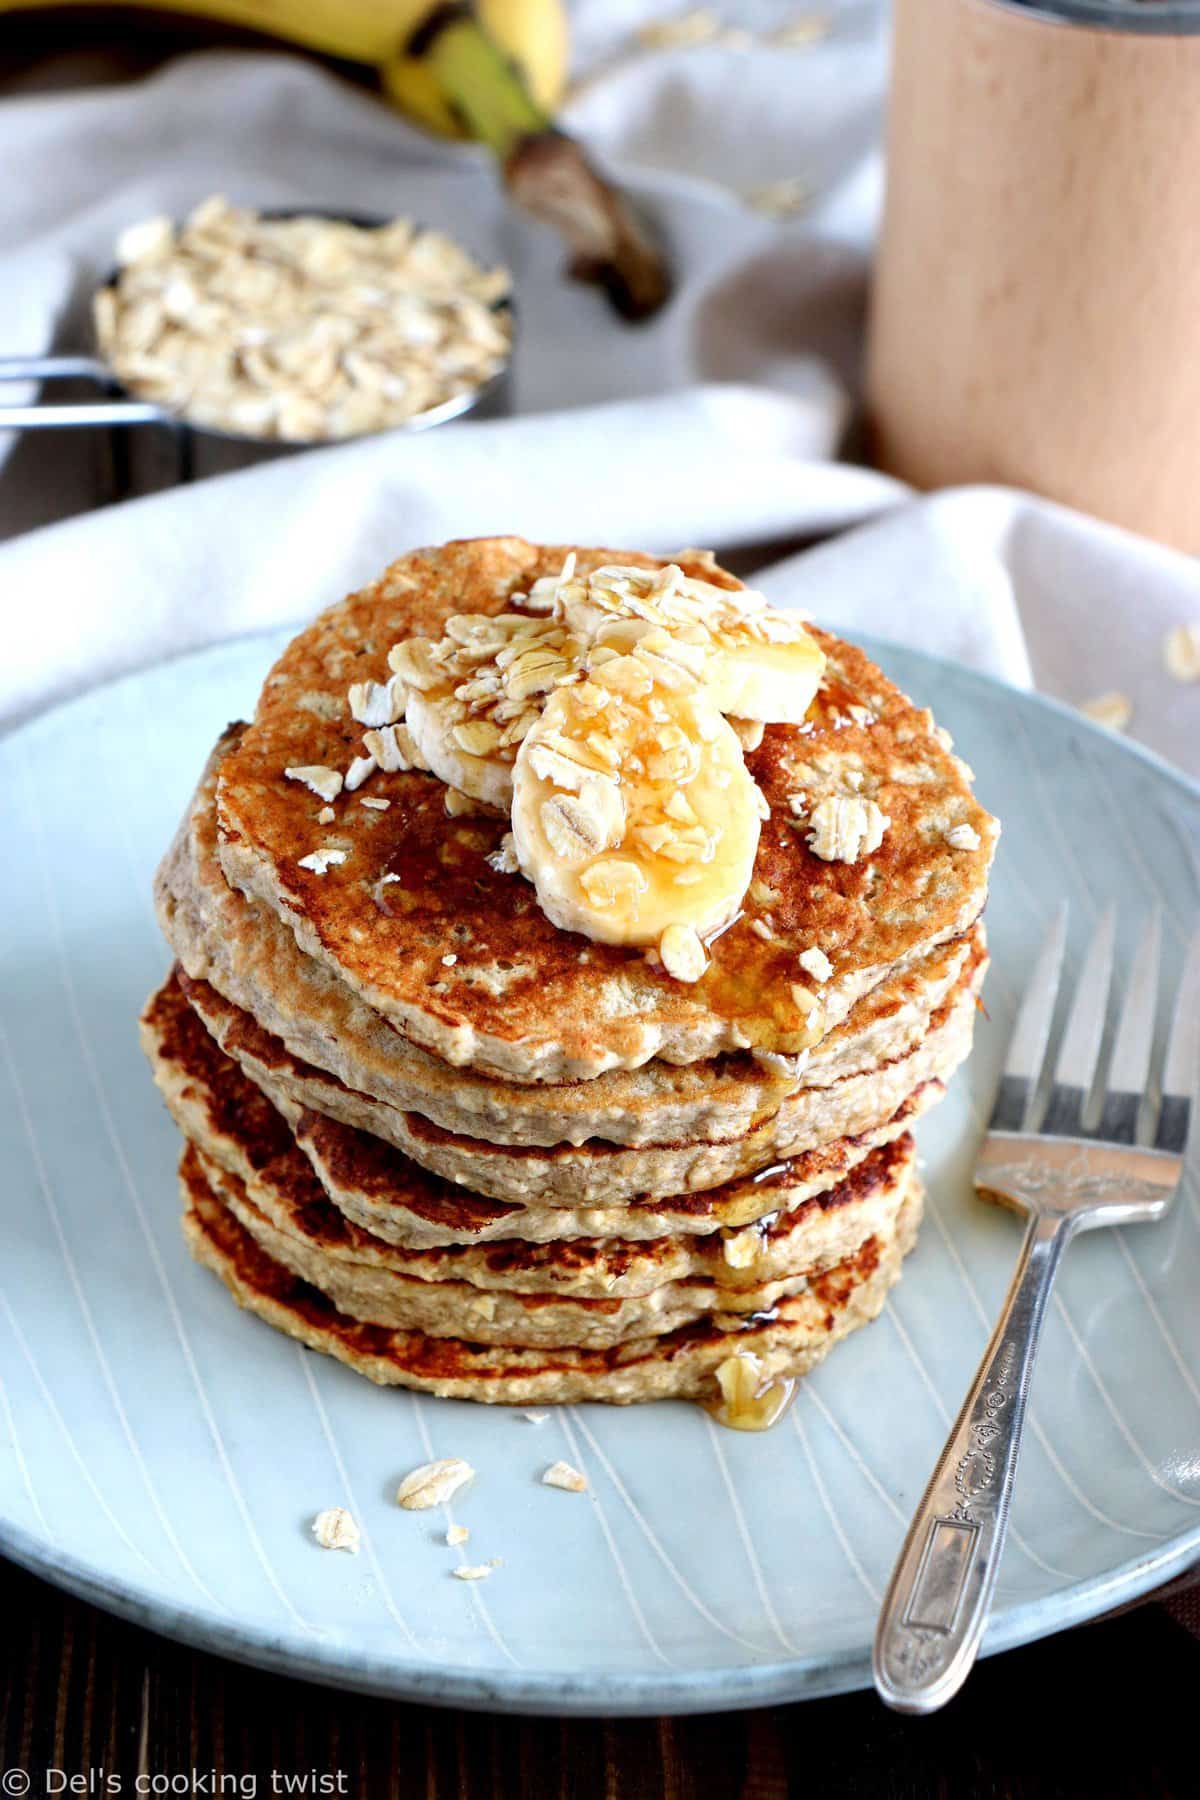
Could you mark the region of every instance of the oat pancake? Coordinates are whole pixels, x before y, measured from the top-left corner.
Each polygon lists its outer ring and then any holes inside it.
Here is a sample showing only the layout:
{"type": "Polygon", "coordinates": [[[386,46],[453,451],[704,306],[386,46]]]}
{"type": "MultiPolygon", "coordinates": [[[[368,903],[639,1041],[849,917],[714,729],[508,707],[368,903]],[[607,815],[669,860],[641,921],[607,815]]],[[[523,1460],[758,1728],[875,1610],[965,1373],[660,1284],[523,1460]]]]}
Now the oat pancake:
{"type": "MultiPolygon", "coordinates": [[[[718,1280],[719,1262],[634,1295],[576,1296],[560,1285],[538,1287],[462,1280],[460,1264],[483,1256],[476,1251],[407,1253],[382,1246],[347,1222],[325,1197],[301,1158],[288,1173],[274,1166],[251,1185],[192,1146],[209,1185],[271,1259],[319,1290],[349,1319],[432,1335],[519,1348],[601,1348],[668,1333],[714,1316],[727,1323],[769,1312],[845,1257],[826,1256],[799,1271],[759,1280],[753,1288],[732,1288],[718,1280]],[[396,1265],[421,1257],[422,1273],[396,1265]],[[291,1173],[303,1177],[303,1189],[292,1187],[291,1173]]],[[[889,1167],[873,1172],[844,1199],[847,1215],[843,1230],[853,1256],[868,1238],[890,1231],[913,1178],[915,1151],[910,1138],[897,1148],[889,1167]]],[[[491,1269],[499,1265],[498,1245],[491,1250],[491,1269]]],[[[553,1264],[553,1255],[544,1247],[544,1263],[553,1264]]]]}
{"type": "Polygon", "coordinates": [[[695,1194],[755,1176],[775,1162],[803,1159],[798,1180],[819,1180],[826,1150],[841,1158],[845,1139],[871,1143],[923,1091],[917,1110],[933,1103],[943,1082],[969,1051],[977,996],[986,966],[986,953],[975,951],[917,1047],[875,1068],[851,1074],[825,1088],[798,1089],[741,1135],[717,1142],[691,1141],[627,1148],[599,1140],[546,1147],[493,1144],[443,1131],[421,1117],[386,1106],[293,1057],[282,1044],[204,983],[179,978],[198,1014],[223,1047],[297,1129],[299,1137],[318,1161],[332,1153],[318,1126],[299,1123],[306,1111],[371,1134],[428,1170],[488,1198],[542,1208],[609,1208],[645,1197],[695,1194]]]}
{"type": "MultiPolygon", "coordinates": [[[[747,764],[770,805],[743,914],[714,944],[708,970],[695,985],[675,981],[638,951],[591,942],[551,926],[522,878],[497,872],[486,860],[504,833],[503,820],[447,816],[441,783],[417,771],[371,776],[371,793],[391,802],[387,811],[367,811],[353,794],[339,798],[332,824],[319,825],[317,798],[282,772],[297,763],[346,768],[361,744],[345,698],[351,682],[386,679],[389,646],[410,634],[437,636],[451,613],[498,613],[534,579],[560,570],[566,550],[508,538],[464,541],[400,558],[377,583],[332,608],[293,641],[267,678],[252,726],[222,763],[218,780],[219,856],[230,882],[277,913],[301,945],[406,1037],[447,1060],[522,1082],[585,1077],[658,1058],[686,1062],[745,1047],[797,1052],[833,1025],[897,963],[966,932],[982,908],[996,829],[928,713],[913,706],[860,651],[824,633],[815,634],[828,659],[825,681],[805,726],[769,726],[747,764]],[[791,819],[791,799],[846,792],[849,774],[892,821],[877,852],[855,863],[820,861],[791,819]],[[803,1011],[792,997],[798,955],[814,946],[834,965],[816,1010],[803,1011]],[[328,846],[345,855],[322,875],[299,865],[306,853],[328,846]],[[945,834],[960,825],[977,833],[976,848],[954,849],[945,834]],[[753,927],[770,914],[769,942],[753,927]],[[458,962],[442,964],[449,943],[458,962]]],[[[581,573],[613,560],[658,567],[655,559],[612,551],[579,551],[581,573]]],[[[733,578],[684,557],[683,571],[732,587],[733,578]]]]}
{"type": "Polygon", "coordinates": [[[591,1400],[626,1403],[655,1399],[712,1397],[716,1367],[737,1350],[751,1351],[761,1359],[765,1376],[804,1375],[846,1334],[877,1316],[915,1238],[921,1211],[920,1190],[914,1185],[889,1232],[868,1239],[851,1259],[814,1278],[804,1292],[781,1302],[770,1318],[730,1329],[710,1319],[661,1336],[635,1339],[606,1349],[517,1349],[357,1323],[342,1315],[325,1296],[268,1256],[209,1184],[197,1154],[189,1148],[181,1166],[185,1235],[193,1256],[220,1277],[239,1304],[302,1343],[333,1356],[379,1384],[409,1387],[447,1397],[520,1405],[591,1400]]]}
{"type": "Polygon", "coordinates": [[[204,1155],[244,1183],[256,1208],[283,1229],[297,1211],[328,1199],[358,1232],[352,1239],[358,1259],[383,1257],[389,1266],[424,1280],[448,1279],[605,1299],[650,1293],[665,1282],[703,1278],[731,1294],[844,1258],[886,1216],[913,1150],[905,1131],[922,1109],[923,1096],[871,1140],[834,1147],[823,1159],[775,1165],[759,1178],[706,1194],[564,1217],[579,1229],[563,1231],[564,1209],[524,1208],[483,1199],[427,1173],[379,1140],[313,1114],[302,1114],[296,1132],[206,1031],[176,981],[170,981],[150,999],[143,1016],[143,1043],[157,1083],[181,1131],[204,1155]],[[589,1235],[586,1224],[599,1215],[608,1230],[589,1235]],[[464,1246],[438,1258],[424,1252],[464,1246]]]}
{"type": "Polygon", "coordinates": [[[919,1044],[978,944],[975,932],[913,957],[892,972],[808,1054],[801,1069],[770,1068],[745,1050],[693,1065],[652,1061],[631,1070],[615,1069],[590,1080],[534,1085],[502,1080],[455,1067],[406,1040],[321,962],[300,950],[292,934],[269,909],[229,887],[218,860],[215,797],[217,769],[243,728],[231,728],[216,748],[189,810],[155,880],[161,926],[189,976],[204,980],[286,1045],[294,1057],[402,1113],[413,1112],[446,1131],[499,1144],[580,1144],[593,1137],[629,1145],[728,1140],[742,1136],[799,1087],[828,1086],[844,1076],[888,1062],[919,1044]]]}

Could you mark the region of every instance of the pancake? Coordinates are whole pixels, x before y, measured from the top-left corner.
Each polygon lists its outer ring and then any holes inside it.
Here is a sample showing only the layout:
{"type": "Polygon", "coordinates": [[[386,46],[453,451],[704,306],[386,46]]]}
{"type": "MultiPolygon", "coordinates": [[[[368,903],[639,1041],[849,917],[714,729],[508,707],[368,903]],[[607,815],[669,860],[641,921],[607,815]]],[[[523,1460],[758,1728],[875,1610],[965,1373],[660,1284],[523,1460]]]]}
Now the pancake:
{"type": "MultiPolygon", "coordinates": [[[[346,704],[350,682],[387,679],[387,650],[408,635],[438,636],[448,615],[501,612],[538,577],[557,574],[567,551],[499,538],[461,541],[401,558],[377,582],[329,610],[292,642],[266,679],[253,723],[221,763],[218,781],[219,857],[229,882],[276,913],[300,945],[405,1037],[448,1061],[520,1082],[591,1077],[658,1058],[684,1063],[743,1048],[797,1053],[846,1016],[854,1002],[905,959],[966,933],[982,909],[996,826],[971,795],[967,772],[927,713],[911,704],[860,651],[823,632],[814,633],[827,657],[826,678],[805,726],[770,726],[746,763],[770,805],[742,915],[712,946],[708,969],[694,985],[675,981],[638,950],[594,943],[553,927],[522,877],[497,872],[487,861],[504,832],[504,820],[447,816],[443,785],[420,771],[372,775],[370,793],[391,803],[380,813],[343,796],[332,824],[319,826],[315,796],[283,774],[293,764],[347,768],[362,736],[346,704]],[[791,799],[803,792],[808,806],[850,789],[849,775],[892,821],[877,852],[855,863],[821,861],[792,821],[791,799]],[[815,1009],[803,1010],[792,996],[799,954],[817,946],[834,967],[815,1009]],[[308,851],[329,845],[345,856],[321,874],[299,866],[308,851]],[[952,848],[947,832],[969,827],[975,848],[952,848]],[[458,961],[443,965],[448,943],[458,961]]],[[[661,567],[654,559],[622,552],[580,550],[580,573],[614,560],[661,567]]],[[[682,559],[682,568],[720,585],[740,585],[708,563],[682,559]]]]}
{"type": "MultiPolygon", "coordinates": [[[[911,1137],[898,1130],[886,1145],[864,1152],[813,1196],[789,1186],[784,1168],[750,1191],[756,1211],[735,1232],[722,1228],[721,1213],[707,1212],[708,1235],[671,1233],[669,1212],[660,1213],[662,1236],[630,1239],[498,1237],[508,1212],[427,1175],[392,1152],[386,1206],[402,1217],[414,1216],[442,1230],[443,1245],[382,1238],[373,1216],[365,1227],[345,1206],[346,1193],[369,1190],[381,1173],[378,1141],[343,1128],[339,1185],[318,1181],[283,1119],[206,1033],[175,983],[168,983],[147,1005],[142,1036],[155,1078],[180,1129],[201,1154],[211,1183],[214,1165],[233,1179],[235,1188],[215,1183],[241,1218],[240,1192],[274,1228],[295,1240],[310,1261],[294,1264],[278,1246],[266,1245],[272,1255],[330,1293],[342,1309],[364,1317],[314,1272],[321,1258],[389,1270],[413,1280],[606,1300],[655,1296],[655,1310],[681,1309],[756,1310],[774,1303],[765,1286],[834,1265],[891,1220],[912,1175],[915,1152],[911,1137]],[[667,1284],[690,1284],[688,1291],[665,1294],[667,1284]],[[481,1216],[489,1231],[487,1238],[473,1228],[481,1216]]],[[[376,1322],[398,1322],[371,1312],[376,1322]]]]}
{"type": "MultiPolygon", "coordinates": [[[[287,1172],[274,1165],[251,1185],[192,1145],[209,1185],[270,1258],[323,1293],[345,1317],[404,1330],[517,1348],[602,1348],[671,1332],[714,1316],[730,1321],[764,1314],[807,1288],[811,1279],[853,1256],[867,1239],[889,1232],[914,1178],[915,1148],[909,1138],[890,1148],[888,1163],[850,1187],[835,1209],[817,1217],[834,1225],[823,1234],[830,1244],[845,1238],[849,1256],[828,1253],[794,1271],[760,1279],[751,1287],[728,1285],[716,1258],[698,1272],[668,1280],[638,1294],[576,1295],[560,1284],[529,1286],[550,1276],[557,1246],[543,1246],[540,1266],[525,1269],[523,1284],[465,1280],[462,1265],[470,1260],[490,1273],[529,1258],[530,1246],[513,1246],[516,1255],[503,1261],[499,1245],[488,1254],[468,1250],[409,1253],[382,1245],[346,1221],[325,1196],[301,1157],[287,1172]]],[[[798,1224],[792,1233],[803,1245],[809,1233],[798,1224]]]]}
{"type": "Polygon", "coordinates": [[[918,1045],[968,959],[979,948],[981,927],[895,969],[796,1066],[772,1067],[744,1050],[694,1065],[652,1061],[632,1070],[612,1070],[593,1079],[530,1086],[457,1068],[410,1043],[361,1000],[328,967],[300,950],[291,932],[266,908],[229,887],[218,860],[215,797],[218,768],[244,729],[236,726],[217,745],[190,809],[155,880],[160,923],[184,969],[280,1040],[294,1057],[336,1078],[342,1085],[458,1135],[498,1144],[582,1144],[592,1137],[629,1145],[730,1140],[743,1135],[800,1087],[828,1086],[850,1073],[877,1066],[918,1045]]]}
{"type": "Polygon", "coordinates": [[[877,1315],[915,1240],[921,1212],[921,1195],[915,1186],[903,1204],[890,1234],[869,1239],[852,1258],[812,1280],[804,1292],[781,1302],[770,1318],[723,1326],[713,1318],[658,1337],[641,1338],[605,1349],[525,1349],[497,1346],[355,1322],[339,1312],[323,1294],[270,1258],[207,1181],[197,1153],[188,1149],[181,1164],[185,1237],[194,1258],[217,1274],[240,1305],[301,1343],[334,1357],[379,1384],[401,1386],[451,1398],[522,1405],[598,1400],[622,1404],[665,1398],[713,1398],[716,1368],[738,1350],[758,1355],[765,1377],[802,1376],[824,1357],[836,1342],[877,1315]]]}
{"type": "MultiPolygon", "coordinates": [[[[753,1177],[777,1162],[811,1158],[797,1176],[801,1182],[819,1177],[825,1150],[840,1156],[845,1140],[873,1141],[922,1089],[931,1105],[945,1079],[968,1053],[986,955],[976,950],[918,1047],[878,1067],[847,1076],[827,1089],[799,1089],[743,1135],[719,1143],[692,1142],[628,1148],[595,1141],[546,1147],[493,1144],[442,1131],[416,1114],[398,1112],[291,1056],[284,1046],[204,984],[180,979],[199,1015],[223,1047],[296,1128],[306,1150],[321,1130],[300,1124],[303,1112],[315,1113],[378,1138],[424,1168],[488,1198],[547,1208],[601,1208],[645,1198],[697,1193],[753,1177]]],[[[328,1156],[328,1134],[314,1145],[317,1157],[328,1156]]]]}
{"type": "Polygon", "coordinates": [[[383,1141],[309,1111],[300,1113],[294,1136],[324,1188],[347,1217],[384,1241],[416,1248],[517,1238],[532,1243],[561,1243],[580,1238],[596,1241],[611,1238],[640,1242],[670,1236],[702,1236],[744,1229],[770,1213],[785,1216],[811,1201],[823,1201],[832,1188],[854,1175],[870,1153],[895,1142],[944,1094],[944,1085],[933,1080],[911,1094],[895,1115],[873,1131],[770,1166],[758,1174],[697,1193],[641,1199],[607,1207],[547,1207],[486,1199],[427,1173],[383,1141]],[[458,1201],[452,1209],[443,1197],[451,1195],[458,1201]]]}

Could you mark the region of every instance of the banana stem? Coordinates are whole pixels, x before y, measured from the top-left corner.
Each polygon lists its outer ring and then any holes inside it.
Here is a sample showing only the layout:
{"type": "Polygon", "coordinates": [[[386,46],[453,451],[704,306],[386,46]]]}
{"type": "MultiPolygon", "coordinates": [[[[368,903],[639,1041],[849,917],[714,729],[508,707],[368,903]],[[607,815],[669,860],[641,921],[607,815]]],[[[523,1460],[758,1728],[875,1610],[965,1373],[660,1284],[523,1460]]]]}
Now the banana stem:
{"type": "Polygon", "coordinates": [[[643,319],[657,311],[670,295],[671,283],[665,260],[629,204],[591,165],[579,144],[558,129],[529,94],[520,73],[479,22],[471,6],[461,3],[441,5],[428,15],[405,48],[428,64],[449,103],[458,111],[471,135],[488,146],[498,158],[507,188],[518,205],[558,231],[572,251],[571,274],[602,286],[619,313],[630,319],[643,319]]]}

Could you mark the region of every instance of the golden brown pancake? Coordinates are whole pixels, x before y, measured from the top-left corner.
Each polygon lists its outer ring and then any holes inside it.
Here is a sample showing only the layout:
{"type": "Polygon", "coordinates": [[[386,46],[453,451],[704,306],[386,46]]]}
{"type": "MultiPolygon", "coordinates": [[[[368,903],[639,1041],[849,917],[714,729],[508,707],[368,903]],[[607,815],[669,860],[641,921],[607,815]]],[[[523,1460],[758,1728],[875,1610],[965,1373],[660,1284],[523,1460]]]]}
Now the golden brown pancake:
{"type": "MultiPolygon", "coordinates": [[[[625,1147],[598,1141],[547,1147],[492,1144],[441,1130],[416,1114],[397,1112],[292,1057],[282,1045],[204,984],[180,978],[202,1020],[294,1126],[308,1150],[310,1134],[300,1116],[311,1111],[379,1138],[428,1170],[490,1198],[546,1207],[608,1208],[642,1198],[698,1193],[752,1178],[780,1160],[792,1163],[795,1183],[819,1182],[828,1155],[842,1157],[847,1140],[868,1145],[881,1141],[891,1120],[932,1104],[970,1047],[978,988],[987,962],[982,950],[972,957],[921,1043],[908,1053],[821,1089],[800,1089],[744,1134],[724,1141],[625,1147]]],[[[327,1153],[323,1145],[313,1143],[317,1158],[327,1153]]]]}
{"type": "Polygon", "coordinates": [[[307,1346],[333,1356],[377,1383],[412,1388],[448,1397],[518,1405],[591,1400],[625,1403],[654,1399],[713,1397],[715,1369],[739,1349],[759,1356],[765,1377],[805,1375],[844,1336],[877,1315],[915,1239],[922,1206],[918,1190],[905,1202],[889,1238],[868,1240],[851,1260],[814,1279],[804,1293],[781,1302],[771,1318],[750,1321],[739,1329],[708,1320],[659,1337],[637,1339],[605,1349],[523,1349],[490,1345],[354,1322],[338,1312],[325,1296],[270,1258],[209,1185],[195,1151],[187,1150],[181,1166],[185,1236],[193,1255],[222,1279],[240,1305],[307,1346]]]}
{"type": "MultiPolygon", "coordinates": [[[[372,776],[370,792],[391,801],[387,812],[370,812],[349,795],[338,801],[334,823],[318,824],[316,796],[283,775],[291,764],[323,764],[344,770],[361,745],[345,696],[352,681],[386,679],[388,648],[411,634],[437,637],[450,614],[502,612],[537,577],[558,573],[567,550],[506,538],[461,541],[401,558],[377,582],[326,612],[288,647],[266,680],[253,723],[222,763],[218,783],[219,855],[229,881],[276,912],[304,948],[406,1037],[450,1061],[521,1081],[584,1077],[658,1057],[686,1062],[750,1046],[796,1052],[834,1024],[897,962],[965,932],[981,912],[996,829],[929,715],[902,695],[860,651],[822,632],[827,674],[806,726],[769,726],[748,764],[770,806],[742,916],[713,945],[709,968],[697,984],[678,983],[636,949],[598,944],[553,927],[522,877],[498,873],[487,861],[505,829],[502,819],[447,817],[442,784],[418,771],[372,776]],[[792,820],[791,798],[844,792],[851,772],[892,821],[877,852],[856,863],[821,861],[792,820]],[[792,997],[799,954],[816,946],[834,965],[817,1013],[802,1011],[792,997]],[[299,866],[306,853],[328,845],[346,854],[322,875],[299,866]],[[946,833],[958,825],[974,829],[977,848],[953,849],[946,833]],[[752,927],[769,913],[773,936],[766,942],[752,927]],[[448,944],[458,962],[443,966],[448,944]]],[[[615,560],[660,567],[654,559],[617,551],[578,550],[580,573],[615,560]]],[[[683,569],[734,587],[733,578],[684,558],[683,569]]]]}
{"type": "MultiPolygon", "coordinates": [[[[293,1057],[402,1113],[413,1113],[451,1133],[495,1144],[581,1144],[593,1137],[630,1146],[728,1141],[746,1134],[800,1088],[829,1086],[848,1074],[877,1067],[918,1046],[961,973],[981,947],[982,926],[893,970],[802,1060],[802,1066],[770,1067],[744,1050],[692,1065],[652,1061],[632,1070],[614,1069],[590,1080],[524,1085],[455,1067],[408,1042],[317,959],[307,956],[275,914],[229,887],[218,860],[215,809],[216,774],[223,756],[242,733],[238,727],[219,744],[155,884],[160,922],[188,975],[204,982],[284,1044],[293,1057]]],[[[282,1065],[275,1078],[287,1086],[282,1065]]]]}
{"type": "MultiPolygon", "coordinates": [[[[506,1344],[595,1347],[672,1330],[712,1313],[756,1314],[768,1311],[816,1275],[852,1257],[869,1237],[887,1236],[910,1190],[915,1172],[915,1146],[908,1135],[870,1154],[835,1186],[789,1211],[766,1210],[755,1227],[735,1233],[635,1241],[582,1239],[535,1244],[515,1239],[437,1249],[397,1248],[354,1224],[333,1204],[277,1114],[206,1034],[176,988],[168,987],[147,1008],[145,1034],[158,1082],[179,1124],[199,1156],[205,1179],[270,1256],[322,1291],[348,1316],[375,1323],[506,1344]]],[[[472,1197],[438,1186],[410,1166],[408,1178],[431,1210],[440,1201],[452,1219],[470,1219],[472,1197]]],[[[369,1158],[369,1140],[358,1138],[359,1151],[369,1158]]]]}

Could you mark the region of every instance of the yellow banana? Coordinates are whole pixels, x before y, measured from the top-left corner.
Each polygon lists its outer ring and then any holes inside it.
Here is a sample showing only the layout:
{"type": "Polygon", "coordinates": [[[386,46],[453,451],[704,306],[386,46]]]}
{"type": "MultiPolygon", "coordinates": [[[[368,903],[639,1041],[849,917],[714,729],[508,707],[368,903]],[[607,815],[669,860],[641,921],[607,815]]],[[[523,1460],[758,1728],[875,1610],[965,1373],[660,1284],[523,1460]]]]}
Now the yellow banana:
{"type": "MultiPolygon", "coordinates": [[[[572,252],[571,273],[602,287],[618,311],[634,320],[652,315],[670,295],[671,281],[662,253],[635,210],[597,171],[579,146],[554,125],[553,112],[565,84],[569,44],[565,0],[125,0],[128,6],[224,21],[377,69],[386,96],[423,126],[439,134],[474,138],[494,152],[511,199],[563,236],[572,252]]],[[[111,6],[113,0],[0,0],[0,14],[62,5],[111,6]]]]}
{"type": "MultiPolygon", "coordinates": [[[[407,44],[433,14],[448,11],[438,0],[124,0],[125,4],[159,12],[170,11],[226,22],[333,56],[375,66],[388,99],[424,127],[442,136],[461,137],[469,134],[424,57],[408,53],[407,44]]],[[[569,36],[564,0],[478,0],[468,9],[516,65],[532,100],[545,112],[552,113],[562,97],[568,64],[569,36]]],[[[0,12],[33,10],[56,4],[111,6],[111,0],[0,0],[0,12]]]]}
{"type": "MultiPolygon", "coordinates": [[[[531,98],[545,113],[555,112],[565,87],[569,56],[569,30],[563,0],[475,0],[474,10],[482,26],[517,65],[531,98]]],[[[456,137],[470,135],[459,114],[450,104],[427,58],[401,53],[385,56],[380,65],[383,89],[396,106],[417,122],[441,136],[456,137]]],[[[436,7],[428,0],[410,0],[396,8],[414,15],[400,41],[405,43],[436,7]]],[[[340,14],[339,0],[324,0],[335,16],[340,14]]]]}

